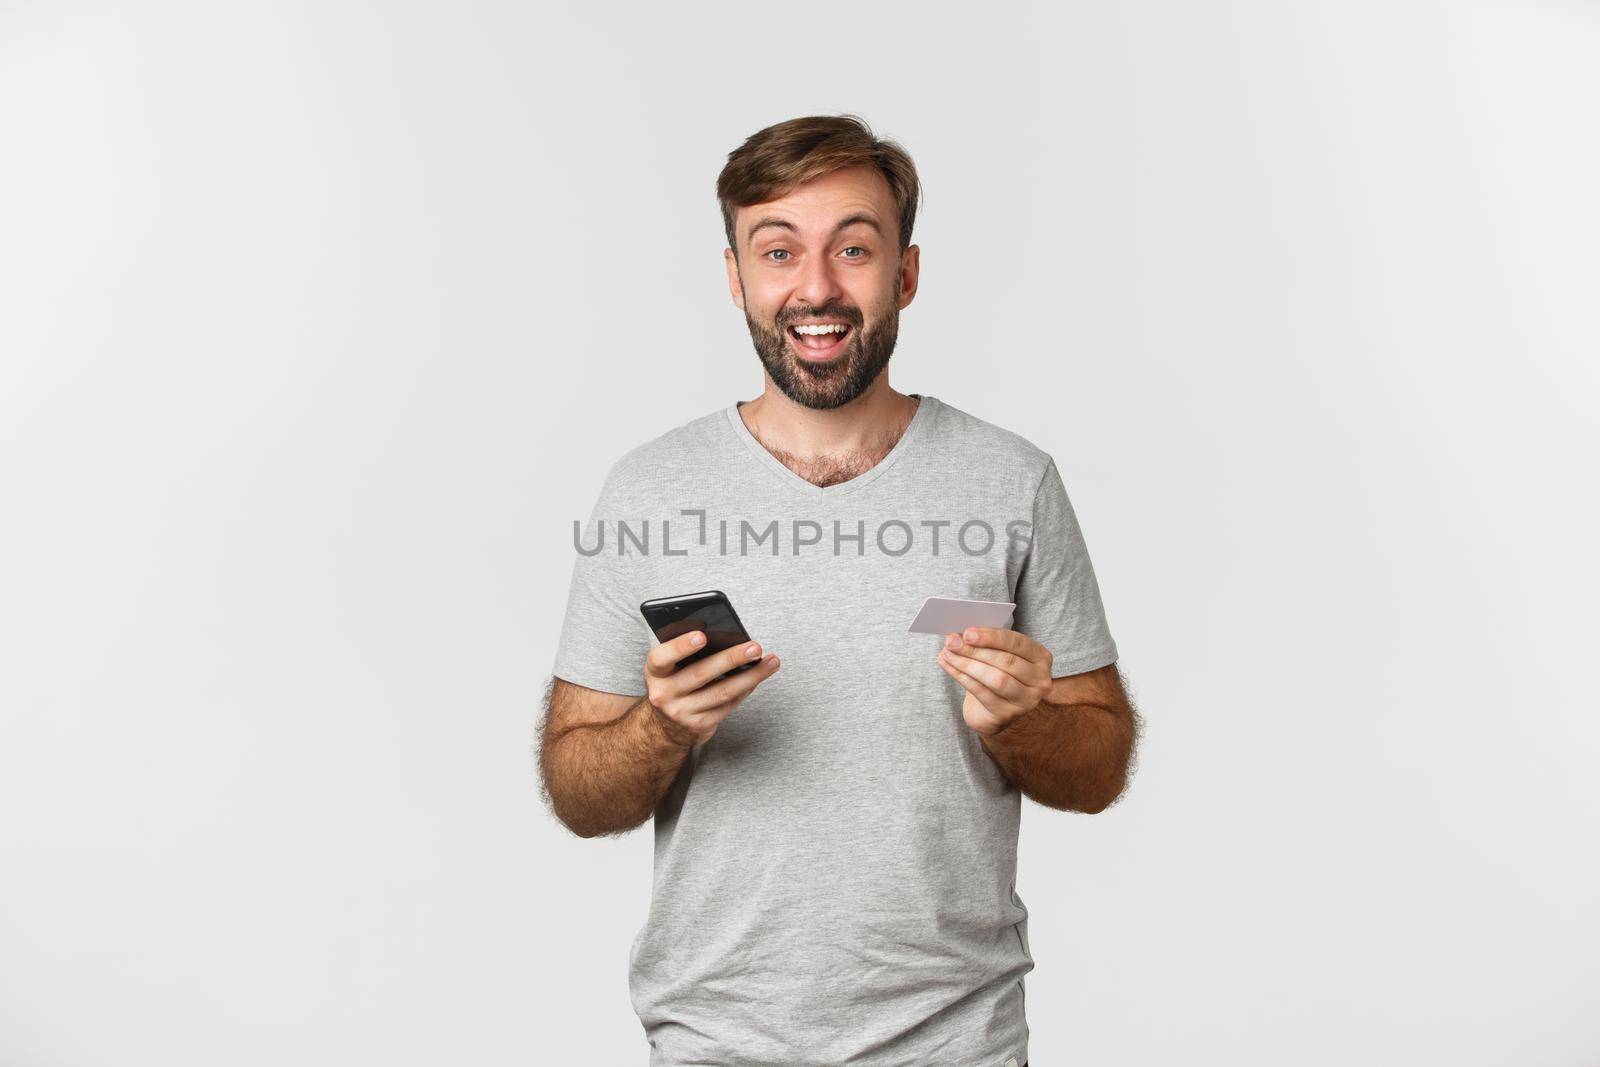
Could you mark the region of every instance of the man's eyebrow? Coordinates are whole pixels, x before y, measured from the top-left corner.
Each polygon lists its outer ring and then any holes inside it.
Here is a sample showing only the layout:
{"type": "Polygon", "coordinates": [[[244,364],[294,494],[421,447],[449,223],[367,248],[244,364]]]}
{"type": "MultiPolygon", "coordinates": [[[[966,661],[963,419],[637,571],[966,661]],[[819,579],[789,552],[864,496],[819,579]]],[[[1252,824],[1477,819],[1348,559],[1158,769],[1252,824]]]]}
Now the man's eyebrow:
{"type": "Polygon", "coordinates": [[[883,232],[879,223],[873,216],[863,213],[857,213],[841,220],[835,227],[834,233],[837,233],[855,224],[865,224],[869,226],[881,236],[883,232]]]}
{"type": "MultiPolygon", "coordinates": [[[[881,237],[883,232],[881,226],[873,216],[861,212],[846,217],[838,222],[833,230],[836,234],[852,225],[865,224],[873,228],[881,237]]],[[[798,232],[796,227],[790,222],[780,218],[770,216],[757,221],[748,231],[747,242],[753,243],[756,233],[765,227],[776,227],[786,229],[792,232],[798,232]]]]}
{"type": "Polygon", "coordinates": [[[779,227],[793,231],[797,230],[792,224],[785,220],[769,216],[758,221],[749,230],[747,236],[747,242],[753,242],[755,236],[758,231],[767,227],[779,227]]]}

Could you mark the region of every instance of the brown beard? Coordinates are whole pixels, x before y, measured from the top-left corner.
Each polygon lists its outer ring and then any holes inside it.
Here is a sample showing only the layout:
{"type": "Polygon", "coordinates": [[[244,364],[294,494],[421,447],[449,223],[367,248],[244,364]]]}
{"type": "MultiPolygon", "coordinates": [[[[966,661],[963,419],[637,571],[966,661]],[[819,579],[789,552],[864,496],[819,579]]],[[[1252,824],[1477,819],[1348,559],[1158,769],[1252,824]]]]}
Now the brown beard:
{"type": "Polygon", "coordinates": [[[889,362],[897,340],[898,306],[893,298],[873,322],[863,325],[859,311],[840,305],[826,305],[812,312],[781,315],[771,327],[754,322],[747,309],[745,315],[752,341],[763,366],[781,392],[795,402],[809,408],[823,410],[836,408],[855,400],[878,378],[889,362]],[[827,365],[819,366],[803,361],[791,351],[786,331],[791,321],[808,317],[838,319],[849,323],[852,328],[843,353],[827,365]]]}

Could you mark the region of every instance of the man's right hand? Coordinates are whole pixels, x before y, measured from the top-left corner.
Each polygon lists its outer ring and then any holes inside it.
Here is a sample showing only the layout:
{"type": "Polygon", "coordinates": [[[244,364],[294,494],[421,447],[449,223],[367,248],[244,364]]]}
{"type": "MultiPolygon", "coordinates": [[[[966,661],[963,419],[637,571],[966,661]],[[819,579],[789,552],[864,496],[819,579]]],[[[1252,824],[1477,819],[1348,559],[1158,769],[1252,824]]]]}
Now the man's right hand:
{"type": "Polygon", "coordinates": [[[678,661],[704,647],[705,633],[696,630],[655,646],[647,656],[644,669],[648,701],[666,721],[661,724],[667,735],[682,745],[708,742],[720,724],[755,688],[778,670],[779,663],[777,655],[767,655],[755,666],[717,682],[713,680],[744,663],[756,662],[763,652],[758,642],[746,642],[679,668],[678,661]]]}

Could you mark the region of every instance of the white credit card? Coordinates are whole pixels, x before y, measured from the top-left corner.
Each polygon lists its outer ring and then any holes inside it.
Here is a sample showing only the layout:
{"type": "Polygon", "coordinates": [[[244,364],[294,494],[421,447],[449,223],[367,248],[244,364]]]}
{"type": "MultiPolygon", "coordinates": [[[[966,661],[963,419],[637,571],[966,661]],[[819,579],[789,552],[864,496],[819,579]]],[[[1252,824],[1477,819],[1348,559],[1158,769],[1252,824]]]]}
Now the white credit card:
{"type": "Polygon", "coordinates": [[[934,597],[927,597],[909,628],[909,632],[943,635],[962,632],[968,626],[1009,629],[1015,607],[1014,603],[934,597]]]}

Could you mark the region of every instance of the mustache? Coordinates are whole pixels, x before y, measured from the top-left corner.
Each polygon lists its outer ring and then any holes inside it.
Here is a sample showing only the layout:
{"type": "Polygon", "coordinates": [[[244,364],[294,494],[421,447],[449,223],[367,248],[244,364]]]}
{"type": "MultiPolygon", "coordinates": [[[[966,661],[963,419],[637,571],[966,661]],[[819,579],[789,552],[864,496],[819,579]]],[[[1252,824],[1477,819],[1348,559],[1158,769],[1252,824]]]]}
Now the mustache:
{"type": "Polygon", "coordinates": [[[807,319],[822,319],[839,320],[858,328],[862,323],[862,316],[858,310],[842,307],[825,307],[814,310],[797,311],[781,316],[775,321],[780,330],[786,330],[790,326],[807,319]]]}

